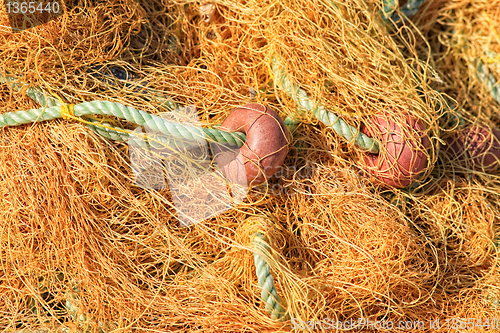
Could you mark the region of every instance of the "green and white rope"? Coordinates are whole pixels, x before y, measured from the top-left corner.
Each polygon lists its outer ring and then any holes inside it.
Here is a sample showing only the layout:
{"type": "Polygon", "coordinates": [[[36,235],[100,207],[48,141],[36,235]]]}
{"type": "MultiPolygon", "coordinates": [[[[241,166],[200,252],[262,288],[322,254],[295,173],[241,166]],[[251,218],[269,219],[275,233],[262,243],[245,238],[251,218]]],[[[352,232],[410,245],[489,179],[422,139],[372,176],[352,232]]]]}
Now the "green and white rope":
{"type": "Polygon", "coordinates": [[[257,232],[253,241],[253,245],[255,249],[253,253],[259,287],[262,288],[261,297],[265,303],[265,308],[270,314],[272,319],[279,320],[277,319],[287,320],[288,316],[281,303],[280,297],[277,294],[273,277],[271,273],[271,268],[264,258],[262,257],[260,253],[265,254],[269,253],[270,248],[267,242],[266,237],[263,233],[257,232]]]}
{"type": "MultiPolygon", "coordinates": [[[[214,129],[209,129],[183,125],[176,123],[169,122],[164,119],[116,102],[98,101],[80,103],[73,107],[74,117],[89,115],[100,115],[113,116],[124,119],[179,140],[204,141],[208,139],[215,142],[235,144],[241,147],[246,138],[243,133],[235,132],[227,132],[214,129]]],[[[270,312],[272,319],[286,319],[285,312],[278,297],[269,265],[259,253],[269,253],[269,246],[263,233],[257,233],[253,242],[256,250],[254,254],[258,284],[262,289],[261,297],[266,303],[266,310],[270,312]]],[[[24,111],[11,112],[0,115],[0,127],[9,126],[17,126],[28,123],[45,121],[62,117],[61,111],[62,106],[59,101],[51,97],[47,97],[36,88],[30,88],[28,96],[40,104],[46,104],[43,108],[24,111]]],[[[125,141],[142,146],[148,145],[135,135],[113,126],[108,123],[103,123],[89,118],[86,125],[97,133],[106,138],[116,141],[125,141]]],[[[290,118],[285,118],[285,124],[293,131],[299,122],[290,118]]],[[[2,79],[1,83],[10,83],[16,91],[20,89],[20,84],[14,82],[14,78],[9,77],[6,81],[2,79]]],[[[155,134],[154,138],[166,145],[170,145],[170,139],[155,134]]],[[[73,311],[72,303],[68,300],[66,304],[68,311],[73,311]]]]}
{"type": "MultiPolygon", "coordinates": [[[[172,138],[177,141],[182,140],[191,141],[195,135],[199,141],[207,139],[212,142],[232,144],[241,147],[246,139],[245,134],[238,132],[228,132],[212,128],[202,128],[182,125],[177,123],[169,122],[161,118],[133,108],[124,107],[135,110],[130,116],[135,116],[140,115],[145,121],[150,126],[152,117],[156,126],[148,127],[153,130],[157,127],[167,126],[169,130],[160,133],[172,137],[169,139],[163,135],[155,138],[165,144],[172,142],[172,138]],[[176,132],[178,135],[171,135],[176,132]],[[203,136],[200,131],[204,132],[203,136]]],[[[29,87],[26,93],[30,98],[42,106],[44,108],[25,111],[11,112],[0,116],[0,127],[7,126],[16,126],[33,122],[40,122],[53,119],[62,118],[59,109],[62,105],[59,100],[49,95],[45,94],[35,87],[29,87]]],[[[100,122],[93,120],[88,120],[96,125],[84,124],[88,127],[105,138],[117,141],[128,141],[128,143],[143,146],[144,140],[137,140],[137,136],[130,133],[126,133],[121,129],[106,123],[101,123],[105,127],[99,126],[100,122]]],[[[152,90],[147,94],[150,99],[158,101],[168,110],[173,111],[179,106],[170,99],[164,97],[161,91],[152,90]]],[[[7,75],[3,77],[0,73],[0,83],[7,83],[18,92],[22,87],[15,77],[7,75]]],[[[301,121],[288,117],[283,120],[292,133],[301,121]]],[[[75,107],[75,116],[82,115],[85,113],[76,114],[76,110],[80,110],[83,108],[88,108],[96,107],[98,101],[84,103],[94,103],[93,107],[83,103],[75,107]]],[[[87,110],[85,114],[110,114],[105,111],[94,113],[87,110]]],[[[120,108],[122,105],[118,103],[114,103],[116,107],[120,108]]],[[[134,122],[130,117],[125,119],[134,122]]],[[[141,122],[139,125],[145,124],[141,122]]]]}
{"type": "Polygon", "coordinates": [[[323,106],[317,105],[308,97],[306,92],[293,83],[288,75],[281,65],[276,55],[274,55],[271,60],[271,70],[274,77],[279,86],[287,92],[291,98],[295,100],[298,105],[303,109],[315,115],[317,119],[333,129],[337,134],[343,137],[347,140],[353,143],[363,150],[373,153],[379,153],[379,143],[375,140],[364,134],[354,127],[347,124],[344,120],[340,118],[332,112],[328,110],[323,106]]]}
{"type": "Polygon", "coordinates": [[[107,139],[119,142],[126,142],[130,146],[140,147],[145,149],[154,148],[161,149],[167,147],[182,149],[190,146],[188,142],[187,146],[182,144],[186,141],[181,141],[173,139],[167,135],[162,135],[147,133],[123,131],[123,129],[112,125],[108,123],[92,119],[89,119],[85,125],[92,130],[101,136],[107,139]]]}
{"type": "MultiPolygon", "coordinates": [[[[288,320],[289,316],[286,312],[281,303],[274,284],[274,280],[269,265],[261,254],[267,255],[271,252],[265,235],[261,232],[257,232],[253,241],[254,252],[253,252],[256,269],[256,273],[259,287],[262,288],[261,296],[266,305],[265,308],[270,313],[272,320],[288,320]]],[[[81,291],[78,287],[73,286],[72,290],[66,293],[64,307],[74,322],[79,324],[79,331],[84,333],[96,331],[93,321],[89,317],[87,313],[83,313],[79,311],[77,296],[81,291]]],[[[97,327],[97,332],[102,333],[118,326],[112,323],[105,323],[97,327]]],[[[28,305],[32,312],[36,314],[40,305],[33,298],[28,305]]],[[[12,333],[21,333],[28,332],[27,330],[13,330],[12,333]]],[[[69,332],[69,328],[64,327],[60,330],[63,332],[69,332]]],[[[46,291],[47,287],[40,286],[41,292],[46,291]]],[[[48,328],[39,332],[49,332],[48,328]]]]}
{"type": "MultiPolygon", "coordinates": [[[[112,116],[127,120],[140,126],[144,126],[152,131],[166,135],[176,140],[182,141],[201,142],[209,141],[218,143],[235,145],[241,148],[246,138],[244,134],[239,132],[228,132],[210,128],[201,128],[168,121],[160,117],[116,102],[102,101],[91,101],[81,103],[74,106],[74,116],[79,117],[87,115],[101,115],[112,116]]],[[[9,126],[18,126],[24,124],[55,119],[62,117],[60,105],[51,107],[23,111],[11,112],[0,115],[0,127],[9,126]]]]}
{"type": "MultiPolygon", "coordinates": [[[[208,141],[216,143],[236,145],[241,148],[246,138],[245,134],[238,132],[228,132],[216,129],[190,126],[168,121],[162,118],[134,108],[126,106],[116,102],[100,101],[92,101],[74,105],[74,113],[76,117],[87,115],[104,115],[113,116],[127,120],[140,126],[144,126],[152,131],[160,133],[178,141],[204,142],[208,141]]],[[[39,122],[61,118],[61,104],[58,100],[43,93],[35,87],[30,87],[27,91],[28,96],[43,107],[38,109],[5,113],[0,115],[0,127],[9,126],[17,126],[34,122],[39,122]]],[[[97,125],[86,125],[106,138],[115,138],[121,141],[130,140],[131,136],[136,137],[132,134],[127,135],[124,131],[118,128],[113,129],[98,126],[98,122],[93,122],[97,125]]],[[[0,75],[0,83],[7,83],[18,92],[23,86],[15,77],[8,75],[0,75]]],[[[170,107],[176,107],[175,103],[167,101],[158,91],[154,98],[160,98],[170,107]]],[[[134,142],[139,143],[136,139],[134,142]]]]}
{"type": "MultiPolygon", "coordinates": [[[[101,123],[107,127],[98,127],[99,121],[90,119],[89,122],[97,124],[95,125],[87,124],[85,125],[95,132],[108,139],[116,141],[129,141],[129,143],[137,143],[142,146],[143,140],[136,140],[137,136],[132,136],[128,133],[124,133],[120,128],[116,128],[116,132],[110,129],[114,127],[107,123],[101,123]]],[[[44,107],[60,107],[61,105],[60,101],[53,97],[46,95],[37,88],[33,87],[29,87],[26,92],[26,95],[39,104],[44,107]]],[[[0,74],[0,83],[9,84],[14,90],[18,91],[22,89],[22,84],[18,83],[17,79],[13,76],[0,74]]]]}

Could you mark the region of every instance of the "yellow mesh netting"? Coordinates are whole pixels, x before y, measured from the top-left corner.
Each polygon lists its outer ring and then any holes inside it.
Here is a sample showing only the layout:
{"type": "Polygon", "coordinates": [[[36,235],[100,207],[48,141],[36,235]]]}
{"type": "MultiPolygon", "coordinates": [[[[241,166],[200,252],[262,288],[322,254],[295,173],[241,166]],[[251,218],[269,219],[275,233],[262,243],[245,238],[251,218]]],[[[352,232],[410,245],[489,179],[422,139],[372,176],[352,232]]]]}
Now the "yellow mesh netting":
{"type": "MultiPolygon", "coordinates": [[[[300,0],[278,1],[218,1],[214,6],[194,1],[68,0],[65,16],[20,32],[11,31],[7,16],[0,16],[0,68],[34,86],[53,91],[70,105],[93,100],[116,101],[156,115],[167,111],[166,98],[183,106],[196,105],[201,126],[219,125],[235,107],[255,101],[268,105],[283,118],[290,116],[304,121],[292,134],[288,155],[280,171],[262,186],[251,189],[242,202],[217,215],[187,228],[181,227],[169,188],[147,189],[137,185],[131,162],[129,145],[106,140],[80,123],[61,120],[0,129],[0,208],[1,214],[0,327],[9,331],[86,331],[265,332],[290,331],[292,321],[272,321],[263,305],[250,246],[255,231],[264,231],[273,250],[269,260],[275,284],[290,314],[296,321],[353,320],[425,322],[440,318],[439,332],[452,331],[450,318],[495,318],[499,310],[498,251],[494,243],[498,230],[500,182],[496,173],[479,172],[446,152],[445,141],[462,129],[442,121],[446,92],[467,124],[499,126],[498,104],[475,75],[474,60],[479,56],[500,79],[491,51],[500,52],[497,35],[498,5],[485,1],[437,1],[427,4],[403,30],[390,30],[380,19],[381,2],[300,0]],[[271,56],[279,56],[291,78],[316,102],[327,107],[354,127],[363,130],[374,116],[380,115],[412,130],[404,121],[407,114],[421,123],[430,144],[414,146],[426,159],[418,185],[409,190],[385,186],[375,180],[365,166],[362,151],[319,122],[312,114],[303,112],[270,74],[271,56]],[[120,66],[137,77],[126,84],[104,74],[102,66],[120,66]]],[[[18,92],[0,84],[0,113],[39,108],[25,94],[27,87],[18,92]]],[[[134,125],[114,118],[114,126],[135,130],[134,125]]],[[[401,140],[412,143],[415,138],[405,132],[401,140]]],[[[196,196],[202,191],[194,187],[187,195],[196,196]]]]}

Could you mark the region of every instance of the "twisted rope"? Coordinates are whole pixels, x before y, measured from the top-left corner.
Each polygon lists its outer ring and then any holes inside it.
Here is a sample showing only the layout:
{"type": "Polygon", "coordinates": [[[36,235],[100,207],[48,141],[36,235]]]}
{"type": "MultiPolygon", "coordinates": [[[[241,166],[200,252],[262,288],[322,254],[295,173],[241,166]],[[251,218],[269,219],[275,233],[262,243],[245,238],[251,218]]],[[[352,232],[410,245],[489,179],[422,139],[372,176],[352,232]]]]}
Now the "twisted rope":
{"type": "MultiPolygon", "coordinates": [[[[209,139],[215,142],[236,144],[241,147],[246,138],[244,134],[236,132],[231,133],[217,130],[193,127],[169,122],[161,118],[136,109],[112,102],[99,101],[86,102],[73,106],[69,117],[75,117],[98,114],[118,117],[178,139],[185,140],[199,141],[209,139]]],[[[271,319],[286,319],[285,312],[279,301],[270,267],[263,257],[257,251],[264,254],[270,250],[263,233],[257,233],[253,242],[255,247],[254,258],[258,280],[258,284],[262,289],[261,297],[266,304],[266,310],[271,313],[271,319]]],[[[25,111],[11,112],[0,115],[0,127],[7,126],[17,126],[28,123],[37,122],[60,118],[67,115],[67,106],[62,104],[57,100],[51,97],[47,97],[36,88],[30,88],[28,96],[46,107],[25,111]]],[[[102,136],[115,141],[127,141],[131,144],[145,146],[149,144],[133,133],[93,119],[82,121],[91,129],[102,136]]],[[[5,83],[11,83],[14,89],[21,90],[21,85],[15,82],[15,78],[9,77],[1,80],[5,77],[0,76],[0,82],[5,83]]],[[[300,122],[286,117],[285,124],[293,130],[300,122]]],[[[169,146],[171,140],[160,135],[154,135],[155,140],[169,146]]],[[[66,305],[70,312],[75,309],[73,305],[68,299],[66,305]]]]}
{"type": "MultiPolygon", "coordinates": [[[[115,66],[97,66],[92,69],[97,70],[97,72],[91,72],[91,75],[101,80],[102,81],[112,85],[116,85],[117,81],[124,81],[124,86],[132,86],[126,81],[136,81],[139,79],[121,67],[115,66]]],[[[172,111],[176,110],[178,108],[177,104],[170,99],[165,97],[162,92],[157,90],[146,87],[147,82],[141,82],[141,88],[137,87],[136,90],[139,90],[144,93],[145,97],[160,103],[160,106],[172,111]]],[[[293,132],[300,123],[301,122],[289,116],[284,119],[284,124],[288,127],[290,132],[293,132]]]]}
{"type": "MultiPolygon", "coordinates": [[[[147,128],[151,130],[168,136],[176,140],[182,141],[201,142],[207,141],[234,145],[241,147],[245,141],[246,137],[243,133],[235,132],[227,132],[210,128],[202,128],[190,126],[168,121],[162,118],[134,108],[116,102],[102,101],[93,101],[89,102],[84,102],[74,106],[74,116],[78,117],[86,115],[103,115],[121,118],[147,128]]],[[[0,115],[0,127],[7,126],[18,126],[24,124],[55,119],[63,117],[60,106],[53,106],[51,107],[6,113],[0,115]]],[[[112,131],[116,132],[119,128],[113,128],[112,131]]]]}
{"type": "Polygon", "coordinates": [[[363,150],[373,153],[379,153],[379,143],[375,140],[362,133],[357,129],[349,125],[343,120],[333,113],[321,105],[317,105],[308,97],[306,92],[291,81],[287,73],[281,66],[276,56],[274,55],[271,60],[271,70],[274,77],[280,87],[286,91],[289,95],[302,109],[312,113],[316,116],[317,119],[333,129],[337,134],[343,137],[347,140],[353,143],[363,150]]]}
{"type": "Polygon", "coordinates": [[[253,245],[255,249],[253,253],[259,287],[262,288],[261,297],[265,303],[265,308],[270,314],[272,319],[281,319],[285,320],[289,317],[280,302],[280,298],[277,294],[273,277],[270,271],[271,267],[259,253],[269,253],[270,249],[265,236],[262,232],[257,232],[253,241],[253,245]]]}
{"type": "MultiPolygon", "coordinates": [[[[108,139],[116,141],[128,141],[129,144],[137,145],[145,147],[144,140],[136,140],[137,136],[117,127],[114,127],[109,124],[92,120],[83,123],[89,128],[100,135],[108,139]]],[[[105,70],[102,72],[91,72],[91,75],[101,78],[105,82],[114,85],[119,81],[124,81],[137,78],[120,67],[114,66],[109,67],[103,66],[98,66],[93,70],[105,70]]],[[[246,138],[243,133],[235,132],[228,132],[215,129],[205,129],[209,138],[214,142],[234,144],[232,138],[237,140],[236,146],[241,147],[246,138]],[[213,140],[214,134],[219,134],[227,139],[226,142],[220,138],[218,140],[213,140]]],[[[162,92],[145,86],[147,82],[142,82],[141,85],[146,97],[160,103],[160,107],[163,107],[170,111],[174,111],[178,108],[177,104],[169,98],[165,97],[162,92]]],[[[26,92],[29,97],[43,107],[62,107],[61,102],[55,98],[45,94],[37,88],[33,87],[29,87],[26,92]]],[[[14,76],[0,74],[0,83],[9,84],[14,90],[18,91],[22,89],[22,86],[14,76]]],[[[286,117],[283,121],[292,133],[301,122],[291,117],[286,117]]],[[[49,114],[37,118],[37,122],[59,118],[59,116],[52,110],[48,110],[49,114]]],[[[156,137],[153,141],[158,141],[164,144],[170,144],[174,141],[164,137],[156,137]]],[[[0,126],[16,126],[14,119],[5,119],[6,122],[11,122],[0,126]]],[[[30,116],[26,114],[20,114],[17,119],[30,116]]],[[[25,112],[36,114],[36,111],[30,110],[25,112]]],[[[10,112],[8,117],[17,117],[10,112]]]]}
{"type": "MultiPolygon", "coordinates": [[[[57,108],[63,106],[61,102],[52,96],[44,94],[39,88],[33,87],[29,87],[26,92],[30,98],[47,109],[38,117],[34,121],[33,117],[39,114],[40,109],[36,109],[11,113],[6,113],[3,119],[0,114],[1,123],[0,127],[7,126],[15,126],[32,122],[38,122],[60,118],[61,114],[57,112],[57,108]]],[[[145,148],[150,147],[145,139],[149,138],[149,143],[160,143],[160,147],[176,145],[179,148],[179,142],[165,136],[154,135],[148,134],[147,137],[115,127],[109,124],[90,119],[90,120],[83,122],[87,127],[105,138],[116,141],[128,142],[129,145],[139,146],[145,148]]],[[[164,97],[160,91],[149,89],[146,95],[163,104],[161,106],[169,110],[174,110],[179,106],[170,99],[164,97]]],[[[9,75],[0,75],[0,83],[9,84],[13,89],[17,91],[21,90],[23,85],[19,83],[16,77],[9,75]]],[[[108,76],[117,74],[116,79],[123,80],[132,76],[118,67],[114,67],[103,74],[108,76]]],[[[241,133],[234,133],[238,138],[244,141],[246,137],[241,133]]],[[[223,136],[227,136],[227,132],[208,129],[209,132],[217,131],[223,136]]],[[[105,82],[115,84],[109,77],[105,82]]],[[[242,143],[238,140],[237,146],[241,147],[242,143]]]]}
{"type": "MultiPolygon", "coordinates": [[[[60,101],[42,92],[37,88],[33,87],[29,87],[26,93],[31,99],[46,108],[44,112],[40,113],[40,109],[35,109],[10,113],[6,113],[4,117],[0,117],[0,127],[7,126],[16,126],[32,122],[38,122],[60,118],[62,116],[56,110],[62,106],[60,101]]],[[[144,144],[143,140],[135,140],[137,136],[121,129],[106,123],[102,123],[93,120],[84,122],[87,127],[105,138],[117,141],[127,141],[131,144],[143,146],[144,144]]],[[[203,129],[207,138],[213,142],[234,144],[241,148],[246,138],[243,133],[235,132],[228,132],[210,128],[208,129],[203,129]]],[[[145,95],[149,98],[161,103],[161,106],[173,112],[179,106],[169,98],[165,97],[161,91],[144,87],[145,95]]],[[[101,66],[107,70],[101,75],[105,82],[115,85],[115,81],[111,79],[111,74],[116,75],[115,80],[125,80],[132,76],[132,75],[118,67],[109,68],[101,66]]],[[[0,74],[0,83],[4,83],[8,84],[17,91],[21,90],[22,86],[15,77],[7,75],[4,76],[0,74]]],[[[301,122],[293,118],[288,117],[283,120],[292,133],[301,122]]],[[[173,142],[164,137],[156,137],[157,140],[166,144],[166,141],[173,142]]],[[[176,124],[180,127],[193,128],[198,128],[176,124]]],[[[150,115],[145,112],[137,111],[145,115],[150,115]]],[[[163,120],[162,123],[167,123],[174,124],[163,120]]],[[[183,139],[190,140],[188,136],[183,139]]]]}
{"type": "MultiPolygon", "coordinates": [[[[162,118],[134,108],[126,106],[116,102],[99,101],[83,102],[74,106],[74,116],[93,115],[99,114],[118,117],[170,137],[170,138],[156,136],[157,140],[169,145],[173,139],[179,141],[192,141],[203,142],[207,141],[217,143],[234,145],[241,147],[245,141],[246,137],[242,132],[228,132],[216,129],[183,125],[178,123],[170,122],[162,118]]],[[[0,115],[0,127],[9,126],[17,126],[34,122],[40,122],[60,118],[64,116],[61,112],[62,104],[58,100],[43,93],[35,87],[29,87],[26,93],[34,101],[43,106],[42,108],[24,111],[10,112],[0,115]]],[[[106,138],[115,140],[126,141],[143,146],[144,142],[140,142],[133,133],[116,127],[112,127],[108,124],[102,125],[95,121],[89,122],[80,120],[90,128],[106,138]]],[[[0,75],[0,83],[8,84],[18,92],[22,87],[15,77],[7,75],[0,75]]],[[[176,104],[165,98],[160,92],[155,91],[152,97],[164,102],[166,107],[170,109],[175,108],[176,104]]]]}
{"type": "Polygon", "coordinates": [[[152,148],[160,149],[168,147],[177,149],[177,150],[186,148],[191,146],[189,144],[185,145],[181,142],[165,135],[151,134],[152,133],[145,134],[140,132],[130,131],[124,131],[122,128],[116,127],[108,123],[93,119],[90,119],[84,124],[89,128],[101,136],[110,140],[121,142],[126,142],[130,146],[140,147],[145,149],[152,148]]]}

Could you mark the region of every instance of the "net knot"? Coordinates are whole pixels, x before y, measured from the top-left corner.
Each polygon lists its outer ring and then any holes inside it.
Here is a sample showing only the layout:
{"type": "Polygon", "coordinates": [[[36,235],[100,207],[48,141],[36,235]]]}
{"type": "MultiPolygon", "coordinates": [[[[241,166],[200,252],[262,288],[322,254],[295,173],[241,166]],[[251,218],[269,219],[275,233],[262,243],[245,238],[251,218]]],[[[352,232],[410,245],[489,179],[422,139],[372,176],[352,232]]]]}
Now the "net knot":
{"type": "Polygon", "coordinates": [[[74,109],[74,104],[68,104],[70,105],[64,104],[62,104],[61,107],[60,111],[61,115],[64,120],[74,119],[75,118],[74,109]]]}
{"type": "Polygon", "coordinates": [[[59,100],[61,104],[60,111],[61,116],[64,120],[75,119],[76,117],[74,113],[74,104],[65,104],[61,97],[56,94],[49,89],[50,94],[51,94],[59,100]]]}

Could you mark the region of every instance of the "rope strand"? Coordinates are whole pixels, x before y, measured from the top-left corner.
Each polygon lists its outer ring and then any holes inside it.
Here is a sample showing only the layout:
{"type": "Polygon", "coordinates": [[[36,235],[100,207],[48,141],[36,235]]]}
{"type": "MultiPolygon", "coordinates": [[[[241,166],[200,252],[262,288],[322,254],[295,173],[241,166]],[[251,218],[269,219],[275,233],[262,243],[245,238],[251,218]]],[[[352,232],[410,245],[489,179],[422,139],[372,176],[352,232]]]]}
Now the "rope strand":
{"type": "Polygon", "coordinates": [[[356,145],[363,150],[373,153],[379,153],[379,143],[375,140],[362,133],[357,129],[347,124],[347,123],[332,112],[320,105],[318,106],[308,97],[306,92],[298,87],[296,84],[292,83],[287,73],[281,66],[279,61],[275,55],[271,58],[271,71],[280,88],[284,89],[295,102],[304,110],[313,113],[317,119],[333,129],[337,134],[356,145]]]}
{"type": "Polygon", "coordinates": [[[271,273],[271,267],[259,253],[268,254],[270,249],[265,236],[262,232],[256,232],[253,242],[255,249],[253,253],[256,270],[256,274],[258,279],[258,285],[262,288],[261,297],[265,303],[265,308],[270,314],[272,319],[278,319],[287,320],[288,316],[285,310],[281,304],[280,298],[277,294],[273,277],[271,273]]]}

